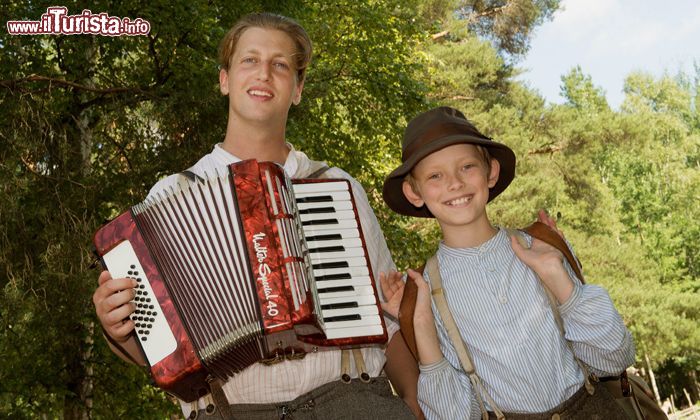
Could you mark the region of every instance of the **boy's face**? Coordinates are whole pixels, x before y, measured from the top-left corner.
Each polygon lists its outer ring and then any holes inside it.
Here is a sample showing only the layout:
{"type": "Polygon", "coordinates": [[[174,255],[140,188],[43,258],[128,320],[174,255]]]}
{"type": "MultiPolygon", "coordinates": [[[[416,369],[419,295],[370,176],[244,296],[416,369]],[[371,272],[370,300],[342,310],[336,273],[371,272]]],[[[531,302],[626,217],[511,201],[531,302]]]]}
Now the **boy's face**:
{"type": "Polygon", "coordinates": [[[487,222],[485,209],[489,195],[489,188],[493,187],[498,179],[500,167],[496,159],[491,159],[491,169],[489,170],[484,158],[473,144],[456,144],[437,151],[425,157],[413,168],[412,175],[415,181],[416,190],[406,181],[403,184],[403,192],[410,203],[417,207],[426,206],[439,222],[443,230],[455,227],[465,227],[474,223],[487,222]]]}
{"type": "Polygon", "coordinates": [[[293,56],[296,52],[294,41],[285,33],[278,30],[252,27],[242,33],[235,47],[228,71],[220,70],[220,89],[223,95],[229,95],[229,117],[239,122],[273,124],[277,123],[286,124],[287,116],[290,106],[299,103],[304,82],[298,83],[293,56]]]}

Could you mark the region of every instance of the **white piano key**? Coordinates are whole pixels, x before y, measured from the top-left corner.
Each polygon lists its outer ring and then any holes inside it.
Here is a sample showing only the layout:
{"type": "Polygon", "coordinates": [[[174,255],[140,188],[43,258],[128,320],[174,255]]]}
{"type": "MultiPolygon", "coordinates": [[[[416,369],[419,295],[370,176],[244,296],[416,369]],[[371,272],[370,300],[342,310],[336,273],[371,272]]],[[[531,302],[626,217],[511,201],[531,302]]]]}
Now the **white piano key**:
{"type": "Polygon", "coordinates": [[[305,236],[310,236],[316,234],[320,234],[317,232],[326,232],[341,229],[357,228],[358,226],[356,219],[352,218],[353,219],[342,219],[330,222],[328,224],[324,224],[304,225],[302,228],[305,236]]]}
{"type": "Polygon", "coordinates": [[[341,304],[351,302],[357,303],[358,306],[367,305],[377,305],[378,303],[374,295],[366,295],[356,296],[352,298],[342,297],[325,297],[320,293],[319,298],[321,305],[341,304]]]}
{"type": "MultiPolygon", "coordinates": [[[[350,267],[367,266],[366,259],[363,257],[352,257],[350,258],[346,258],[338,262],[347,263],[345,268],[350,267]]],[[[314,271],[318,270],[334,268],[344,268],[342,267],[325,267],[327,268],[319,267],[312,267],[314,271]]],[[[333,261],[325,261],[319,264],[329,263],[333,261]]],[[[315,263],[311,265],[316,265],[315,263]]]]}
{"type": "Polygon", "coordinates": [[[322,317],[328,317],[343,316],[359,314],[360,315],[379,315],[379,308],[375,305],[366,305],[353,308],[333,309],[324,310],[320,313],[322,317]]]}
{"type": "Polygon", "coordinates": [[[293,187],[295,195],[303,193],[314,193],[334,191],[348,191],[349,185],[347,181],[341,180],[343,181],[317,182],[297,183],[293,184],[293,187]]]}
{"type": "Polygon", "coordinates": [[[300,210],[318,209],[331,208],[335,211],[346,210],[353,210],[352,202],[348,200],[337,200],[339,201],[325,202],[320,202],[298,203],[297,207],[300,210]]]}
{"type": "Polygon", "coordinates": [[[352,238],[336,240],[324,240],[308,242],[310,251],[314,249],[320,248],[331,247],[336,247],[353,248],[362,247],[362,240],[358,237],[356,238],[352,238]]]}
{"type": "Polygon", "coordinates": [[[356,277],[350,279],[334,280],[326,280],[316,281],[316,285],[317,289],[322,289],[334,287],[353,286],[370,286],[372,285],[370,277],[366,276],[356,277]]]}
{"type": "Polygon", "coordinates": [[[369,295],[374,296],[374,290],[372,286],[353,286],[353,290],[342,291],[324,292],[319,291],[319,297],[330,299],[334,298],[349,297],[354,298],[356,297],[369,295]]]}
{"type": "Polygon", "coordinates": [[[304,199],[308,199],[310,201],[317,202],[308,198],[314,197],[330,197],[331,201],[320,201],[322,202],[329,203],[337,201],[346,201],[351,200],[351,193],[348,191],[330,191],[332,192],[321,193],[315,192],[295,193],[295,199],[297,202],[297,206],[305,201],[304,199]]]}
{"type": "Polygon", "coordinates": [[[340,238],[344,240],[346,239],[359,238],[359,230],[356,228],[349,228],[347,229],[339,229],[335,231],[329,232],[318,232],[320,233],[308,232],[311,234],[304,234],[305,238],[307,242],[310,246],[318,241],[324,241],[329,239],[323,239],[329,235],[340,236],[340,238]]]}
{"type": "Polygon", "coordinates": [[[326,339],[336,339],[352,337],[357,337],[370,336],[381,335],[385,333],[381,325],[373,325],[371,326],[356,327],[346,328],[332,328],[326,331],[326,339]]]}
{"type": "Polygon", "coordinates": [[[369,271],[367,266],[351,266],[349,267],[336,268],[318,269],[314,269],[313,272],[314,277],[329,276],[343,274],[348,274],[353,277],[358,276],[365,276],[369,275],[369,271]]]}
{"type": "Polygon", "coordinates": [[[377,325],[381,325],[381,320],[379,315],[369,315],[365,316],[361,316],[361,319],[357,320],[336,321],[324,322],[325,330],[326,332],[332,329],[341,328],[347,328],[369,326],[377,325]]]}
{"type": "Polygon", "coordinates": [[[346,219],[355,219],[355,215],[354,211],[350,210],[343,210],[338,212],[332,213],[323,213],[301,214],[299,215],[302,222],[314,220],[335,219],[341,220],[346,219]]]}
{"type": "Polygon", "coordinates": [[[346,258],[360,257],[364,257],[365,253],[363,248],[359,247],[352,248],[348,248],[342,251],[328,252],[314,252],[309,254],[312,264],[316,264],[325,262],[331,260],[338,260],[342,261],[346,258]]]}

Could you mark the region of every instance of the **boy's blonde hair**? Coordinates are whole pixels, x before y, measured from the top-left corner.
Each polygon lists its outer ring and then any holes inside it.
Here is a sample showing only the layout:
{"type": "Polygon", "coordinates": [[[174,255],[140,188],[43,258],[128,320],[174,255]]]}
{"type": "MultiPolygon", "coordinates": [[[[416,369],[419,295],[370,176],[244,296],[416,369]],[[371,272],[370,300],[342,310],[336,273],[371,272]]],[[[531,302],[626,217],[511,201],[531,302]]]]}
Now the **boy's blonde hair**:
{"type": "MultiPolygon", "coordinates": [[[[487,148],[480,145],[472,144],[477,150],[479,155],[481,158],[483,163],[485,163],[487,171],[487,175],[491,170],[491,160],[493,159],[487,148]]],[[[405,177],[403,181],[408,183],[414,192],[418,193],[418,187],[415,179],[412,174],[415,169],[415,165],[405,177]]]]}
{"type": "Polygon", "coordinates": [[[228,71],[231,58],[234,54],[237,43],[244,31],[253,27],[278,30],[287,34],[294,42],[296,47],[296,51],[294,55],[294,63],[297,74],[297,82],[301,83],[304,80],[307,66],[311,60],[312,52],[312,46],[310,38],[302,26],[292,19],[281,15],[270,13],[253,13],[245,16],[236,22],[220,42],[219,49],[219,62],[221,69],[228,71]]]}

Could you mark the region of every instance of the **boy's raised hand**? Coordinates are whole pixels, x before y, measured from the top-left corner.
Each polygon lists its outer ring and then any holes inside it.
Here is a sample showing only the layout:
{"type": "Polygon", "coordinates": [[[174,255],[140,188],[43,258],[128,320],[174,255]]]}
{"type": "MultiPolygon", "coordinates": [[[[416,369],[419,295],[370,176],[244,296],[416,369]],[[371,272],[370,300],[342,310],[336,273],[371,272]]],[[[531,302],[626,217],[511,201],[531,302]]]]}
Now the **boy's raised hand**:
{"type": "Polygon", "coordinates": [[[535,272],[540,278],[544,284],[554,295],[561,305],[567,301],[573,291],[574,285],[563,264],[564,256],[559,250],[545,242],[535,238],[533,238],[530,248],[523,247],[515,236],[511,236],[511,247],[518,258],[535,272]]]}
{"type": "Polygon", "coordinates": [[[554,271],[563,264],[563,255],[559,250],[545,242],[535,238],[532,239],[532,243],[529,248],[525,247],[519,242],[515,236],[511,236],[511,245],[517,257],[527,265],[540,276],[547,275],[550,271],[554,271]]]}
{"type": "Polygon", "coordinates": [[[430,287],[420,272],[408,269],[408,275],[415,283],[418,289],[417,293],[415,310],[413,318],[414,322],[414,331],[419,362],[424,365],[434,364],[440,361],[443,357],[439,344],[435,323],[435,319],[432,310],[432,303],[430,287]]]}
{"type": "Polygon", "coordinates": [[[381,302],[381,306],[384,311],[395,318],[398,318],[398,314],[403,294],[405,284],[403,280],[403,273],[392,270],[387,273],[381,272],[380,275],[380,282],[383,294],[386,302],[381,302]]]}

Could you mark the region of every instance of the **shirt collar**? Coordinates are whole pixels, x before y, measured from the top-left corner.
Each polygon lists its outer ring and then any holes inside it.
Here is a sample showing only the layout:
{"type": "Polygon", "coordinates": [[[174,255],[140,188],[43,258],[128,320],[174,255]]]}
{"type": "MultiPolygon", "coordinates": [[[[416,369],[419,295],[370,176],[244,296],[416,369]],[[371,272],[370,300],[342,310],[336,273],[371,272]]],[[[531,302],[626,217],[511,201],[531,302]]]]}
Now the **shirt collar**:
{"type": "MultiPolygon", "coordinates": [[[[223,147],[223,143],[217,143],[214,147],[212,154],[218,164],[227,165],[241,161],[241,159],[227,151],[223,147]]],[[[301,152],[297,152],[292,144],[286,141],[286,146],[290,149],[283,167],[287,175],[291,176],[295,174],[300,164],[298,155],[301,152]]]]}
{"type": "Polygon", "coordinates": [[[486,254],[501,246],[504,242],[508,240],[505,230],[497,227],[498,231],[494,236],[487,241],[477,247],[465,248],[454,248],[446,245],[442,239],[439,244],[438,252],[448,257],[455,257],[459,258],[470,257],[474,257],[486,254]]]}

